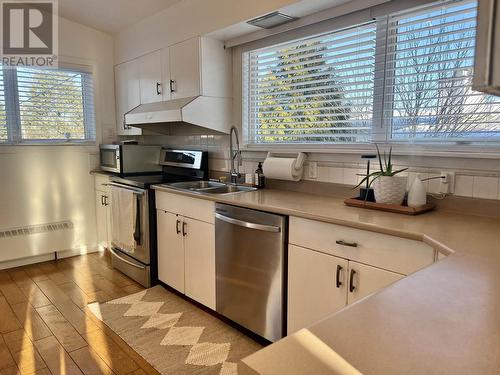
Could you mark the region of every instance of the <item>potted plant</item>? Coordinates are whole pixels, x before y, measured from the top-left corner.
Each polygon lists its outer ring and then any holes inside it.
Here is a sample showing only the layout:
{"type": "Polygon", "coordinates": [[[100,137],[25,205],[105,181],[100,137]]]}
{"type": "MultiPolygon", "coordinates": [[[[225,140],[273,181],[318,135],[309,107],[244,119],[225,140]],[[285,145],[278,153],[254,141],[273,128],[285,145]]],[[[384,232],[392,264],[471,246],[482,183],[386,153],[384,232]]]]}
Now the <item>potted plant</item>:
{"type": "Polygon", "coordinates": [[[384,150],[382,157],[378,145],[376,145],[380,169],[380,171],[373,172],[365,176],[355,188],[356,188],[366,182],[368,187],[373,186],[374,190],[375,200],[378,203],[401,205],[405,197],[407,180],[405,176],[397,176],[398,174],[407,170],[409,168],[394,170],[394,167],[392,163],[392,147],[390,148],[388,156],[384,150]]]}

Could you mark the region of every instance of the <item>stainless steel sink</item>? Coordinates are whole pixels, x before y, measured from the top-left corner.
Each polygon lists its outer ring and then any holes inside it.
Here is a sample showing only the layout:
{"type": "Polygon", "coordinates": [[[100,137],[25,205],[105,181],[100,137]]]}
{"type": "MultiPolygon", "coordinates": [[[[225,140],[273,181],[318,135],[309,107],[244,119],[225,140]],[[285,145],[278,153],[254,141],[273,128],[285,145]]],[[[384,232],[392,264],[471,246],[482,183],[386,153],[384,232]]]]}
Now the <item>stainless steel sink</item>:
{"type": "Polygon", "coordinates": [[[219,195],[224,194],[228,194],[251,191],[257,190],[256,188],[242,185],[227,184],[219,182],[211,181],[189,181],[187,182],[180,182],[168,184],[168,186],[177,189],[182,190],[186,190],[203,194],[215,194],[219,195]]]}

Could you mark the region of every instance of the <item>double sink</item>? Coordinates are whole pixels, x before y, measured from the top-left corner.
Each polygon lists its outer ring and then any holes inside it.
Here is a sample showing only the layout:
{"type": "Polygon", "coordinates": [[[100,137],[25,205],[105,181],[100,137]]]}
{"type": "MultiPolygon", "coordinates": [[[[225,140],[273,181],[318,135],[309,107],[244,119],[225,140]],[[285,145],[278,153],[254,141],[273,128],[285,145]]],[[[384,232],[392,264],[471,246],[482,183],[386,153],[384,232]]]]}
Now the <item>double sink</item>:
{"type": "Polygon", "coordinates": [[[228,184],[220,182],[212,181],[189,181],[187,182],[180,182],[168,184],[168,186],[175,189],[188,191],[203,194],[211,194],[218,195],[229,194],[252,191],[258,190],[253,187],[234,184],[228,184]]]}

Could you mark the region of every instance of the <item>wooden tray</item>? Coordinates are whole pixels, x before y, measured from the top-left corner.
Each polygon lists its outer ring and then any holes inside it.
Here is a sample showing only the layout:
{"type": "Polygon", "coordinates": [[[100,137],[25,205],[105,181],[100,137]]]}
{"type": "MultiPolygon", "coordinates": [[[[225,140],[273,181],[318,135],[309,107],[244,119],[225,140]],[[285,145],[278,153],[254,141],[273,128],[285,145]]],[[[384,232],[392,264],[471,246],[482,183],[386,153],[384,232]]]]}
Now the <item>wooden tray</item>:
{"type": "Polygon", "coordinates": [[[397,205],[385,204],[373,202],[365,201],[359,197],[357,198],[350,198],[345,200],[344,203],[348,206],[377,210],[383,211],[403,214],[408,215],[418,215],[432,210],[436,207],[434,204],[430,203],[417,207],[409,207],[405,205],[397,205]]]}

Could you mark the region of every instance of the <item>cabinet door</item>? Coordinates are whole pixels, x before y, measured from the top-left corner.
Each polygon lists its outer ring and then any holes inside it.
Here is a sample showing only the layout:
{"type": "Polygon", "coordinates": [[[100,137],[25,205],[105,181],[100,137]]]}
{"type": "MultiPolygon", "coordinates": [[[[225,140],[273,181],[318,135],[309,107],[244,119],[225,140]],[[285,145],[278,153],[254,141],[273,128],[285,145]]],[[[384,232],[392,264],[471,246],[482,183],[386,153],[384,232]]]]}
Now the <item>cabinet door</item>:
{"type": "Polygon", "coordinates": [[[215,225],[196,220],[183,217],[184,232],[185,266],[185,294],[195,300],[210,308],[215,310],[215,225]]]}
{"type": "Polygon", "coordinates": [[[288,254],[288,334],[310,325],[343,308],[346,304],[347,276],[348,262],[344,259],[292,245],[289,245],[288,254]]]}
{"type": "Polygon", "coordinates": [[[389,285],[405,277],[403,275],[378,268],[351,261],[349,261],[348,302],[348,304],[352,303],[364,297],[384,288],[389,285]]]}
{"type": "Polygon", "coordinates": [[[173,86],[172,99],[182,98],[196,96],[201,93],[200,52],[200,39],[196,37],[170,47],[170,75],[173,82],[173,86]]]}
{"type": "Polygon", "coordinates": [[[143,104],[162,101],[162,80],[161,51],[157,51],[139,58],[140,82],[140,103],[143,104]]]}
{"type": "Polygon", "coordinates": [[[105,250],[108,246],[108,218],[107,209],[105,205],[105,198],[106,194],[105,192],[96,190],[95,193],[96,220],[97,240],[99,250],[105,250]]]}
{"type": "Polygon", "coordinates": [[[131,127],[127,127],[124,122],[124,114],[140,104],[140,95],[139,72],[137,59],[132,61],[115,66],[115,94],[116,110],[117,132],[118,135],[138,135],[142,134],[142,129],[131,127]]]}
{"type": "Polygon", "coordinates": [[[112,240],[111,213],[111,204],[112,200],[111,195],[111,191],[106,191],[105,194],[104,203],[105,201],[106,224],[106,228],[107,248],[111,247],[112,240]]]}
{"type": "Polygon", "coordinates": [[[182,233],[177,233],[177,229],[181,230],[181,217],[174,214],[159,210],[157,210],[157,229],[158,251],[158,276],[159,280],[174,288],[180,292],[184,293],[185,288],[184,283],[184,250],[182,233]]]}
{"type": "Polygon", "coordinates": [[[166,48],[161,51],[161,57],[162,79],[162,101],[172,100],[171,90],[173,87],[170,82],[171,78],[170,57],[170,48],[166,48]]]}

